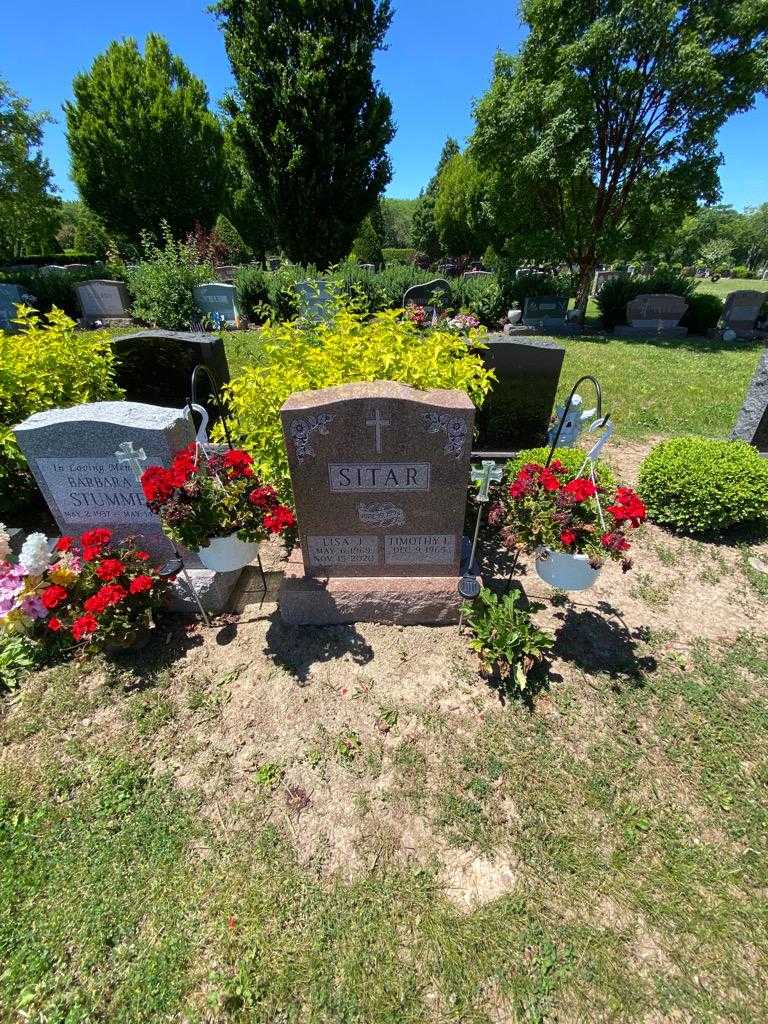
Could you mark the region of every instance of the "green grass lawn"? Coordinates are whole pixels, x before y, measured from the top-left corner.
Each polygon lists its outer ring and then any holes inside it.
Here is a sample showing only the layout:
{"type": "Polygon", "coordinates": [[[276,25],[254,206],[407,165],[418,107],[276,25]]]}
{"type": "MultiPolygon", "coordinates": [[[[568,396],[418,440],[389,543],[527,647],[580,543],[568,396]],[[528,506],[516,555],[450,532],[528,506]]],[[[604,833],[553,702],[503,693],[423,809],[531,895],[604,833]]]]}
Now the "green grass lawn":
{"type": "Polygon", "coordinates": [[[760,279],[745,279],[721,278],[716,281],[702,279],[697,281],[697,291],[713,294],[724,300],[732,292],[738,290],[755,290],[765,292],[768,298],[768,281],[760,279]]]}
{"type": "Polygon", "coordinates": [[[164,696],[167,674],[146,674],[138,692],[114,670],[92,676],[78,666],[65,667],[26,683],[22,698],[0,724],[0,742],[5,752],[0,780],[0,1021],[132,1024],[143,1022],[323,1022],[327,1024],[471,1024],[560,1021],[756,1023],[764,1019],[764,966],[766,953],[766,765],[768,761],[768,643],[746,637],[727,653],[697,648],[690,668],[651,645],[643,653],[660,661],[656,670],[629,676],[590,675],[557,685],[540,713],[514,703],[457,731],[435,705],[389,709],[398,741],[383,755],[363,746],[348,767],[380,795],[383,778],[458,854],[491,859],[502,848],[515,866],[511,890],[468,912],[451,904],[435,868],[397,865],[370,817],[370,867],[348,878],[298,865],[293,842],[302,820],[290,821],[279,786],[221,813],[201,814],[195,792],[184,795],[148,759],[148,724],[133,711],[137,702],[169,705],[162,720],[175,744],[183,739],[172,727],[180,708],[164,696]],[[430,758],[397,722],[415,715],[428,724],[430,758]],[[37,763],[14,751],[14,745],[34,740],[37,763]]]}

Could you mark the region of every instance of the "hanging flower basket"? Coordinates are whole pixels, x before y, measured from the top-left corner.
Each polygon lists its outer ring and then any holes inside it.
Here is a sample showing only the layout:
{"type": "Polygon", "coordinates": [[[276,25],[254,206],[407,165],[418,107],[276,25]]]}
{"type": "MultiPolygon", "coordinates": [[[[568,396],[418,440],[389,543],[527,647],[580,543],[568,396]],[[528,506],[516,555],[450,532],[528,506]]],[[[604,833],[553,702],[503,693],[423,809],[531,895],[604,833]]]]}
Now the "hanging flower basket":
{"type": "Polygon", "coordinates": [[[226,536],[215,537],[211,538],[208,545],[200,548],[198,553],[200,560],[205,567],[211,570],[225,572],[244,568],[257,557],[259,550],[259,542],[247,542],[240,540],[235,532],[226,536]]]}
{"type": "Polygon", "coordinates": [[[583,591],[593,586],[600,574],[601,568],[593,568],[587,555],[559,552],[543,546],[538,550],[535,561],[536,572],[541,579],[552,586],[565,591],[583,591]]]}

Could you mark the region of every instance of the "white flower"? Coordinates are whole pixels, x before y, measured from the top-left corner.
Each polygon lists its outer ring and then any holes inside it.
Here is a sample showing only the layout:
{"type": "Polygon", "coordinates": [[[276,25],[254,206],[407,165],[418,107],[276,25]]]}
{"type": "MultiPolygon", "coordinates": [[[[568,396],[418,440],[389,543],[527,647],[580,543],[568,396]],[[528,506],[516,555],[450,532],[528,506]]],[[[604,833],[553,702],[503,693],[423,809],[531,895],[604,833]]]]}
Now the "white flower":
{"type": "Polygon", "coordinates": [[[49,566],[51,559],[46,536],[41,533],[32,533],[26,539],[22,547],[19,557],[19,564],[26,568],[31,576],[41,576],[49,566]]]}
{"type": "Polygon", "coordinates": [[[4,561],[7,560],[10,552],[10,537],[4,524],[0,522],[0,561],[4,561]]]}

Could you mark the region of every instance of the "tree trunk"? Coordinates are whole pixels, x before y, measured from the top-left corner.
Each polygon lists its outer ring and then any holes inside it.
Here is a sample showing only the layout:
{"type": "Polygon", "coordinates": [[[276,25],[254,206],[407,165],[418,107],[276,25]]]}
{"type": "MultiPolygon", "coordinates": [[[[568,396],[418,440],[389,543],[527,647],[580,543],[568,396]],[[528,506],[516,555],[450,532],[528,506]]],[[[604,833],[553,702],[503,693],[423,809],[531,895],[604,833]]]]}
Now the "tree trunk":
{"type": "Polygon", "coordinates": [[[579,320],[583,323],[585,318],[596,262],[594,255],[588,255],[579,260],[579,278],[577,287],[575,308],[579,310],[580,314],[579,320]]]}

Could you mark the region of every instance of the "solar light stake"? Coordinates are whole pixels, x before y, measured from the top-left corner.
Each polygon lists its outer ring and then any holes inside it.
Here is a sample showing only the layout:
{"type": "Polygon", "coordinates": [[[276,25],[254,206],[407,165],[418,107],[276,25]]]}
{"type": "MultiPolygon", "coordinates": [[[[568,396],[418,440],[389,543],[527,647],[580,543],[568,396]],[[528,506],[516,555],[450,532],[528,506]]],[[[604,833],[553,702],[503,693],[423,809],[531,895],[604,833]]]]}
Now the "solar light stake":
{"type": "MultiPolygon", "coordinates": [[[[470,600],[476,598],[480,591],[480,584],[472,573],[475,557],[484,505],[488,502],[491,482],[501,482],[503,475],[502,467],[491,460],[482,460],[481,468],[471,468],[471,481],[480,484],[475,500],[478,505],[477,517],[469,559],[464,573],[460,579],[458,585],[459,594],[466,599],[470,600]]],[[[461,630],[463,614],[463,610],[458,623],[461,630]]]]}

